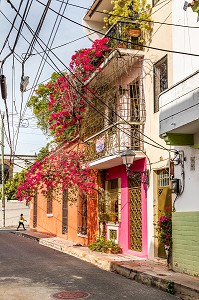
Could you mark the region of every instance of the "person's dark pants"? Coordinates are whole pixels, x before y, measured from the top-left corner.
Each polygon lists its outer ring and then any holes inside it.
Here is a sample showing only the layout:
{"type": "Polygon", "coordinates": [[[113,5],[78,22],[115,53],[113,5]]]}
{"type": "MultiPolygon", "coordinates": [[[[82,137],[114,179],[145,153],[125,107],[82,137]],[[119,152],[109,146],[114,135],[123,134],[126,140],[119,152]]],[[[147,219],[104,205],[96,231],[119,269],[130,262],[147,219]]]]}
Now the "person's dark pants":
{"type": "Polygon", "coordinates": [[[19,222],[19,224],[17,228],[17,231],[22,224],[24,230],[26,230],[23,222],[19,222]]]}

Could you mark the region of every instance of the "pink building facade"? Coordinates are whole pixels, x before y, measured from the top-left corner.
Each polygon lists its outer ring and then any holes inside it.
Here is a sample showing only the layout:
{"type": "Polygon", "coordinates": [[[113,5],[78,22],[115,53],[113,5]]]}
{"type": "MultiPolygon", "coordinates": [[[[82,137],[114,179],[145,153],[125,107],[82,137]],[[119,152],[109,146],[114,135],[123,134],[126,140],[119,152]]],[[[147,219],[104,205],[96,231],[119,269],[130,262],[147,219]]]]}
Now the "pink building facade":
{"type": "MultiPolygon", "coordinates": [[[[147,192],[146,194],[147,185],[141,182],[140,186],[134,188],[136,189],[140,189],[140,199],[135,200],[140,202],[141,209],[138,213],[135,210],[132,217],[131,212],[131,201],[135,201],[131,197],[131,192],[129,186],[129,179],[127,175],[126,169],[124,165],[121,165],[116,167],[106,170],[106,182],[120,177],[121,187],[121,204],[119,209],[120,219],[119,223],[115,223],[115,227],[117,228],[118,238],[117,240],[120,246],[122,247],[123,253],[140,257],[146,258],[148,257],[147,234],[147,192]],[[132,250],[138,246],[136,245],[132,245],[131,236],[131,226],[135,225],[135,223],[132,219],[133,216],[138,219],[136,223],[137,226],[141,226],[141,235],[139,231],[139,238],[142,239],[138,242],[141,246],[139,250],[140,251],[132,250]]],[[[132,172],[135,171],[145,171],[146,159],[141,159],[135,161],[131,168],[132,172]]],[[[112,228],[111,224],[107,223],[107,237],[109,237],[108,231],[112,228]]],[[[144,181],[144,176],[142,176],[141,181],[144,181]]]]}

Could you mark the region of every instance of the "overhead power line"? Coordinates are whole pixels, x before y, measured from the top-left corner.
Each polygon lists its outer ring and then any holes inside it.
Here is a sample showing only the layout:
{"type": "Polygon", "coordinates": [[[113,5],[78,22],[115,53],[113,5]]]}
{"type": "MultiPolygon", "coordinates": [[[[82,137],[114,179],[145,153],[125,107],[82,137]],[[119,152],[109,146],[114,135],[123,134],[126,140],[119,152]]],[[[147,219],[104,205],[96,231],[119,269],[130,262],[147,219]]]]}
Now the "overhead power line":
{"type": "MultiPolygon", "coordinates": [[[[161,51],[169,53],[173,53],[177,54],[193,56],[199,57],[199,54],[177,51],[166,49],[151,46],[143,45],[143,44],[128,42],[131,44],[143,47],[149,49],[158,50],[156,51],[161,51]]],[[[79,26],[95,33],[101,34],[102,33],[98,30],[95,30],[87,26],[83,25],[82,24],[75,21],[65,16],[62,17],[69,21],[79,26]]],[[[113,37],[108,34],[105,36],[107,37],[117,41],[124,42],[124,41],[125,40],[114,37],[113,37]]],[[[49,8],[50,10],[54,12],[54,13],[59,15],[59,13],[53,9],[51,8],[49,8]]],[[[42,1],[37,0],[35,0],[39,3],[44,6],[46,5],[41,2],[42,1]]]]}
{"type": "MultiPolygon", "coordinates": [[[[48,57],[55,66],[59,71],[60,73],[68,83],[88,104],[93,106],[91,102],[86,99],[75,86],[71,83],[69,79],[65,77],[63,73],[61,73],[61,72],[52,59],[51,59],[48,54],[48,57]]],[[[160,146],[155,146],[155,145],[148,143],[150,142],[142,141],[145,142],[147,144],[149,144],[154,147],[166,150],[166,151],[170,151],[170,149],[167,149],[152,139],[142,133],[143,137],[144,136],[151,141],[160,146]]],[[[83,85],[83,82],[77,77],[75,75],[61,60],[55,53],[51,51],[51,52],[68,70],[73,76],[75,76],[78,81],[83,85]]],[[[109,110],[111,110],[109,106],[103,101],[88,89],[90,93],[103,103],[109,110]]],[[[126,123],[126,124],[131,125],[129,122],[122,118],[115,112],[113,113],[116,115],[126,123]]],[[[100,110],[95,107],[93,108],[100,114],[104,116],[100,110]]],[[[32,34],[32,30],[33,31],[29,25],[25,22],[26,25],[32,34]]],[[[38,38],[45,46],[46,48],[46,44],[38,37],[38,38]]],[[[141,133],[136,127],[135,126],[135,130],[141,133]]],[[[39,42],[37,41],[41,48],[43,49],[43,48],[39,42]]],[[[104,117],[108,120],[110,119],[108,117],[104,117]]],[[[126,132],[120,129],[122,132],[126,133],[126,132]]],[[[118,128],[117,125],[114,127],[118,128]]],[[[128,135],[131,136],[131,133],[128,135]]]]}
{"type": "MultiPolygon", "coordinates": [[[[18,14],[16,14],[11,26],[11,27],[7,36],[2,47],[1,52],[0,50],[0,55],[1,55],[8,41],[10,35],[14,27],[15,22],[17,18],[18,14]]],[[[21,6],[24,0],[21,0],[19,6],[18,11],[20,11],[21,6]]]]}
{"type": "MultiPolygon", "coordinates": [[[[48,57],[56,68],[57,70],[58,68],[59,72],[74,90],[90,105],[93,107],[92,103],[86,99],[72,83],[64,75],[59,69],[54,62],[48,55],[48,57]]],[[[152,144],[146,141],[144,141],[145,143],[150,145],[154,147],[162,149],[162,150],[171,151],[171,150],[166,148],[152,139],[142,133],[141,134],[154,143],[154,144],[152,144]],[[155,143],[157,145],[154,145],[155,143]],[[160,146],[155,146],[158,145],[160,146]]],[[[60,59],[56,54],[51,51],[51,52],[68,70],[74,77],[75,75],[60,59]]],[[[103,101],[93,93],[89,90],[89,92],[99,100],[110,110],[111,110],[109,106],[103,101]]],[[[113,113],[116,115],[127,124],[132,126],[129,122],[122,118],[115,112],[113,113]]],[[[94,108],[98,113],[102,115],[109,120],[108,118],[104,116],[100,110],[95,107],[94,108]]],[[[32,30],[29,25],[25,22],[26,27],[27,26],[31,33],[32,33],[32,30]]],[[[80,79],[76,77],[79,82],[83,85],[85,84],[80,80],[80,79]]],[[[38,37],[39,40],[46,46],[44,42],[38,37]]],[[[37,41],[41,48],[43,49],[43,48],[39,42],[37,41]]],[[[127,134],[126,131],[119,129],[123,132],[127,134]]],[[[137,128],[134,129],[140,132],[137,128]]],[[[131,134],[128,135],[131,137],[131,134]]],[[[117,128],[117,124],[115,127],[117,128]]],[[[139,140],[141,140],[140,138],[139,140]]],[[[54,70],[54,67],[53,68],[54,70]]]]}
{"type": "MultiPolygon", "coordinates": [[[[163,25],[179,27],[186,28],[199,29],[199,27],[197,26],[191,26],[179,24],[170,23],[155,21],[151,20],[147,20],[143,19],[144,20],[139,20],[139,22],[144,22],[148,23],[159,24],[163,25]]],[[[89,9],[92,12],[96,12],[107,16],[108,14],[102,11],[97,10],[82,6],[70,3],[67,5],[83,9],[88,11],[89,9]]],[[[125,19],[128,20],[138,21],[137,19],[130,17],[121,16],[117,14],[118,17],[122,17],[125,21],[125,19]]],[[[64,1],[58,0],[55,1],[62,2],[64,1]]],[[[110,16],[114,16],[114,14],[109,14],[110,16]]],[[[162,4],[162,2],[158,4],[162,4]]],[[[156,3],[155,8],[157,5],[156,3]]],[[[157,12],[156,10],[154,13],[157,12]]],[[[169,1],[170,3],[170,0],[169,1]]]]}
{"type": "MultiPolygon", "coordinates": [[[[13,47],[11,49],[10,53],[2,60],[1,64],[1,68],[3,68],[3,65],[8,57],[13,53],[16,47],[19,37],[21,33],[22,28],[24,23],[26,14],[30,0],[28,0],[26,4],[26,6],[24,10],[23,16],[22,17],[20,16],[22,18],[20,24],[17,34],[13,47]]],[[[7,0],[7,1],[11,6],[13,9],[13,6],[11,2],[9,1],[11,0],[7,0]]],[[[20,15],[18,9],[16,12],[17,15],[20,15]]]]}

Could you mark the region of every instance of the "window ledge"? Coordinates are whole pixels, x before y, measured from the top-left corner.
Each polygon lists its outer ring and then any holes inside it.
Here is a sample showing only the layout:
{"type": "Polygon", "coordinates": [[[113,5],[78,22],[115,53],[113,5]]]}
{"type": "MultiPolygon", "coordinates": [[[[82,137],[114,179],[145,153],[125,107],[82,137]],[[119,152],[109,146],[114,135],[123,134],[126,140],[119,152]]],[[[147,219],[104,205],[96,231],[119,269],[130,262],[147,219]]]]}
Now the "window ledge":
{"type": "Polygon", "coordinates": [[[119,222],[117,221],[115,222],[109,221],[108,220],[107,225],[109,225],[117,227],[119,226],[119,222]]]}
{"type": "Polygon", "coordinates": [[[47,212],[47,216],[48,218],[53,217],[53,213],[49,214],[47,212]]]}
{"type": "Polygon", "coordinates": [[[89,237],[85,234],[78,233],[77,236],[80,237],[88,238],[89,237]]]}

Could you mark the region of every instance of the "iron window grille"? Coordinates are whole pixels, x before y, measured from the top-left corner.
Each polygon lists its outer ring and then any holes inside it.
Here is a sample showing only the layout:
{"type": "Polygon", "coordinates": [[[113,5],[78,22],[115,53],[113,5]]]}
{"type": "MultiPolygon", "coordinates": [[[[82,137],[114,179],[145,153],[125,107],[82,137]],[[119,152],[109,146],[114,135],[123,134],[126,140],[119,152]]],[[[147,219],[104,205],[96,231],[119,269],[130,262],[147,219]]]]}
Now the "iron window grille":
{"type": "Polygon", "coordinates": [[[159,110],[159,94],[168,88],[168,70],[167,55],[166,55],[154,65],[154,113],[158,112],[159,110]]]}

